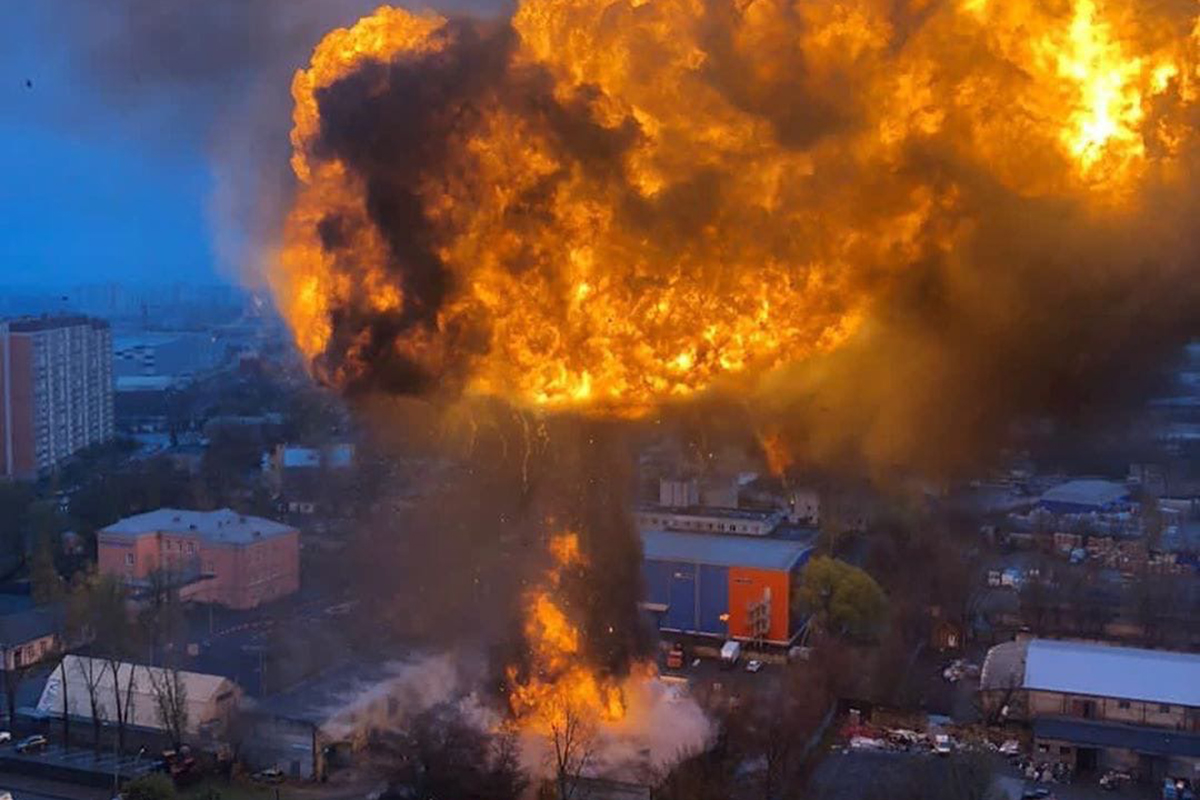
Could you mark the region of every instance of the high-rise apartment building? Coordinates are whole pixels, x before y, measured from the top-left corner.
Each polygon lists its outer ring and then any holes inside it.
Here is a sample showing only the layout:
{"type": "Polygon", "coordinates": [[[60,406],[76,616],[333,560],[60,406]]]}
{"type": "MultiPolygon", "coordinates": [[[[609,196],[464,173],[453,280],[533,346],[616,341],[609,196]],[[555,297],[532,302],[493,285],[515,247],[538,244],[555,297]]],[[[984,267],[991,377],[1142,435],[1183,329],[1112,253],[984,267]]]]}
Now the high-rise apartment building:
{"type": "Polygon", "coordinates": [[[114,434],[112,355],[111,327],[105,321],[79,316],[26,318],[0,323],[0,475],[12,478],[30,478],[84,448],[111,439],[114,434]]]}

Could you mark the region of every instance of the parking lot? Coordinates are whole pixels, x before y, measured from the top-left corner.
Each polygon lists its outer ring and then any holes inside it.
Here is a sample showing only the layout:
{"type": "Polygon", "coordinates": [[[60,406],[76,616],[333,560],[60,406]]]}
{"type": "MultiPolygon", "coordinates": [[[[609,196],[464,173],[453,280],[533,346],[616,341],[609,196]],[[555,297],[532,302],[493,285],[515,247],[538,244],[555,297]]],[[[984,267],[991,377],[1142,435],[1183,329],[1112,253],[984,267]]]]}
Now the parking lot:
{"type": "Polygon", "coordinates": [[[78,747],[66,748],[59,744],[52,743],[40,752],[18,753],[14,747],[7,746],[0,750],[0,771],[39,776],[75,780],[93,785],[111,784],[114,775],[122,779],[129,779],[153,771],[157,765],[157,759],[143,756],[118,756],[110,752],[96,752],[90,748],[78,747]]]}

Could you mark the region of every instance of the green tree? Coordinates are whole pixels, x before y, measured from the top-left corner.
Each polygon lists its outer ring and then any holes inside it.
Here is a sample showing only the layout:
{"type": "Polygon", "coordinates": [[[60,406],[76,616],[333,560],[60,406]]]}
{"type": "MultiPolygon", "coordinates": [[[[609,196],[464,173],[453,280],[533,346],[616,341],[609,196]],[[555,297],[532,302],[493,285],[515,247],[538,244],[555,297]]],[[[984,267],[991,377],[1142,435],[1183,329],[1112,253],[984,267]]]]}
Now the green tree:
{"type": "Polygon", "coordinates": [[[816,623],[830,633],[844,638],[864,640],[873,638],[884,618],[886,608],[884,593],[875,580],[863,570],[836,559],[825,556],[819,556],[812,559],[804,568],[795,594],[799,612],[812,614],[816,623]]]}
{"type": "Polygon", "coordinates": [[[176,796],[176,790],[173,782],[170,777],[162,773],[151,773],[129,782],[124,788],[122,795],[126,800],[174,800],[176,796]]]}

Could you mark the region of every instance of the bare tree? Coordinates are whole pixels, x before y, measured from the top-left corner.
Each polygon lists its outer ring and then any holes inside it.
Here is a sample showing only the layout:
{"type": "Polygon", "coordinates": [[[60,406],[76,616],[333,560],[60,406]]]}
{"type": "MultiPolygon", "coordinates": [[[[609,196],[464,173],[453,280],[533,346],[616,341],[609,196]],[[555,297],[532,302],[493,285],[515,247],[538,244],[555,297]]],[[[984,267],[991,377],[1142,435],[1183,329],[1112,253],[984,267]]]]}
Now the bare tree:
{"type": "Polygon", "coordinates": [[[173,743],[177,746],[181,744],[188,725],[188,714],[186,685],[174,658],[170,663],[160,668],[146,667],[155,701],[159,721],[172,737],[173,743]]]}
{"type": "MultiPolygon", "coordinates": [[[[107,718],[106,710],[100,694],[101,686],[105,672],[105,663],[98,659],[86,657],[76,657],[72,659],[81,678],[88,697],[93,728],[93,742],[96,749],[100,749],[100,733],[102,720],[107,718]]],[[[64,686],[66,681],[64,676],[64,686]]]]}
{"type": "Polygon", "coordinates": [[[552,765],[554,769],[557,800],[571,800],[578,786],[579,780],[595,756],[598,730],[596,716],[568,697],[561,697],[554,704],[550,720],[548,738],[552,747],[552,765]]]}
{"type": "Polygon", "coordinates": [[[137,687],[135,665],[131,663],[126,664],[119,659],[110,656],[106,660],[112,675],[118,738],[118,745],[121,750],[125,749],[127,727],[133,716],[134,692],[137,687]],[[128,666],[124,684],[122,684],[120,672],[123,665],[128,666]]]}

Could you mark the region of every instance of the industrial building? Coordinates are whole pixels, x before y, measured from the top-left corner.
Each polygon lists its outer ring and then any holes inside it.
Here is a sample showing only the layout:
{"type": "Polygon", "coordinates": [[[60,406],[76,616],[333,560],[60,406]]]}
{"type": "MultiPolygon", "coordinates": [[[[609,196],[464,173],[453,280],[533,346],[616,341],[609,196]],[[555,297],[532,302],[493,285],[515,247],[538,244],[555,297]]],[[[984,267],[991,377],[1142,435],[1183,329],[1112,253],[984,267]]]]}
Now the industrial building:
{"type": "Polygon", "coordinates": [[[635,524],[642,531],[664,530],[686,532],[727,533],[749,536],[771,536],[784,521],[785,513],[781,510],[763,510],[711,507],[646,507],[634,511],[635,524]]]}
{"type": "Polygon", "coordinates": [[[1033,730],[1036,758],[1043,761],[1060,761],[1083,772],[1112,769],[1132,771],[1149,780],[1166,777],[1200,777],[1200,655],[1079,642],[1026,639],[993,646],[984,663],[980,689],[984,707],[1009,719],[1028,722],[1033,730]]]}
{"type": "Polygon", "coordinates": [[[1106,480],[1081,479],[1066,482],[1055,486],[1043,493],[1039,501],[1039,506],[1046,511],[1055,514],[1111,513],[1128,510],[1131,502],[1129,491],[1124,485],[1106,480]]]}
{"type": "Polygon", "coordinates": [[[0,475],[11,478],[30,479],[86,447],[108,441],[114,437],[112,354],[111,330],[106,322],[77,315],[21,319],[0,324],[0,475]]]}
{"type": "Polygon", "coordinates": [[[294,528],[271,520],[239,514],[229,508],[208,512],[165,508],[122,519],[97,533],[98,567],[103,573],[116,575],[134,591],[149,585],[153,576],[167,574],[180,589],[180,596],[186,600],[215,603],[236,609],[248,609],[289,595],[299,590],[299,532],[294,528]]]}
{"type": "Polygon", "coordinates": [[[656,616],[660,630],[785,645],[791,642],[799,631],[801,621],[790,610],[793,586],[813,550],[809,542],[747,536],[643,529],[643,580],[646,594],[641,607],[656,616]]]}

